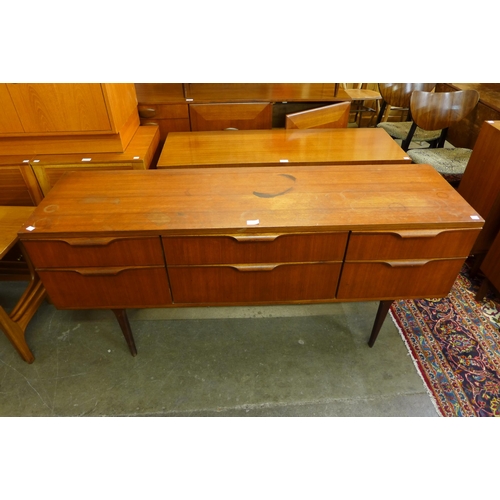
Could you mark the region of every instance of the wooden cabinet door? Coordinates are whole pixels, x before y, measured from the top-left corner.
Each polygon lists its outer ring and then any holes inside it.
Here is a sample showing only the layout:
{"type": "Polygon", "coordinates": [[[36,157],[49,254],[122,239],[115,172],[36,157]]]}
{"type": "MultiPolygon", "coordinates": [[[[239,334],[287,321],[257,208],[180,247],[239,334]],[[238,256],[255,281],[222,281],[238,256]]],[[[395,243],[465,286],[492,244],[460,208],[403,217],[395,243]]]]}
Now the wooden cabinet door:
{"type": "Polygon", "coordinates": [[[18,115],[15,107],[8,90],[7,84],[0,84],[0,133],[20,133],[24,132],[23,127],[18,115]]]}
{"type": "MultiPolygon", "coordinates": [[[[102,89],[101,84],[20,84],[7,84],[7,88],[23,129],[24,133],[84,132],[107,131],[111,129],[111,125],[102,89]]],[[[11,132],[20,132],[18,128],[11,132]]]]}

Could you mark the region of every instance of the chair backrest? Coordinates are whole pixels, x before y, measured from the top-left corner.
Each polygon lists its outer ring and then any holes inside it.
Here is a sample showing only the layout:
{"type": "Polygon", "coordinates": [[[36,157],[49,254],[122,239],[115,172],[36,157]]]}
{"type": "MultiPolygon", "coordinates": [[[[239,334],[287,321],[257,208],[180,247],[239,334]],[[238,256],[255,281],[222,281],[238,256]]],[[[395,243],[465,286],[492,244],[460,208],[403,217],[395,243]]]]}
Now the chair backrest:
{"type": "Polygon", "coordinates": [[[397,107],[408,108],[410,104],[410,99],[413,92],[416,90],[431,92],[435,87],[437,83],[378,83],[379,91],[385,103],[389,104],[390,106],[397,107]]]}
{"type": "Polygon", "coordinates": [[[348,124],[350,108],[350,102],[341,102],[331,105],[322,107],[286,115],[285,129],[333,128],[345,128],[348,124]]]}
{"type": "Polygon", "coordinates": [[[446,129],[464,118],[474,109],[478,102],[479,98],[479,93],[475,90],[462,90],[464,91],[444,92],[435,92],[414,91],[410,100],[410,107],[413,120],[416,125],[425,130],[435,130],[446,129]]]}

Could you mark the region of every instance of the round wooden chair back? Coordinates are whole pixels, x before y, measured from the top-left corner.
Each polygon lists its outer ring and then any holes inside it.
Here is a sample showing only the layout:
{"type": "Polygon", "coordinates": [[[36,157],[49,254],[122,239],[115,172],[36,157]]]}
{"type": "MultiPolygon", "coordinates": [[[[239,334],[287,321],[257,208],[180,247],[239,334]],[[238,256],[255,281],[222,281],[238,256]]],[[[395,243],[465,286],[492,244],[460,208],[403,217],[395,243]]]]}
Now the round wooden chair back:
{"type": "Polygon", "coordinates": [[[468,115],[475,107],[479,99],[479,93],[475,90],[462,90],[464,91],[446,92],[436,92],[414,91],[410,100],[410,106],[412,118],[418,127],[425,130],[434,130],[445,129],[458,122],[468,115]]]}
{"type": "Polygon", "coordinates": [[[394,107],[408,108],[410,104],[410,100],[412,93],[416,90],[426,91],[431,92],[435,87],[437,83],[378,83],[379,91],[383,98],[384,102],[394,107]]]}

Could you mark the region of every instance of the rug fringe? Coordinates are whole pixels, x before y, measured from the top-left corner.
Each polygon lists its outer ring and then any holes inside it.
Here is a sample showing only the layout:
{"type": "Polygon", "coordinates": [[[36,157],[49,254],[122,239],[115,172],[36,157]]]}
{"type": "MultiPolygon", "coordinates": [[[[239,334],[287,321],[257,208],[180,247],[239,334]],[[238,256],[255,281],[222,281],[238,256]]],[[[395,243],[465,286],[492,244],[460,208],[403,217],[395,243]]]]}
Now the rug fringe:
{"type": "Polygon", "coordinates": [[[437,412],[438,416],[442,417],[444,416],[440,409],[435,397],[430,389],[427,384],[421,369],[416,359],[411,351],[410,347],[405,337],[402,329],[399,325],[396,319],[392,310],[389,311],[392,320],[398,331],[407,349],[408,354],[411,358],[417,370],[417,372],[421,378],[424,386],[437,412]]]}

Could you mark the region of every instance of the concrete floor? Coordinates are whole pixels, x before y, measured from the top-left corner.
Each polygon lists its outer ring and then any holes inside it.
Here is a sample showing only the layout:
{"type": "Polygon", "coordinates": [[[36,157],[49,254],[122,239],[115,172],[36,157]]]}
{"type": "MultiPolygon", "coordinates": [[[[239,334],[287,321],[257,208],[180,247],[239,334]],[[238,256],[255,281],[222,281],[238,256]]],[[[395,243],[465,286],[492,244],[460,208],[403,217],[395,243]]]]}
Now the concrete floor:
{"type": "MultiPolygon", "coordinates": [[[[28,327],[26,337],[36,359],[30,366],[20,358],[4,335],[0,335],[0,416],[230,416],[341,416],[345,417],[406,416],[434,417],[438,415],[392,320],[387,317],[374,348],[369,348],[367,344],[378,303],[367,302],[298,306],[284,306],[197,308],[130,310],[129,316],[139,355],[132,358],[113,314],[109,311],[60,311],[48,303],[43,303],[28,327]]],[[[26,286],[24,282],[0,282],[0,303],[9,311],[26,286]]]]}

